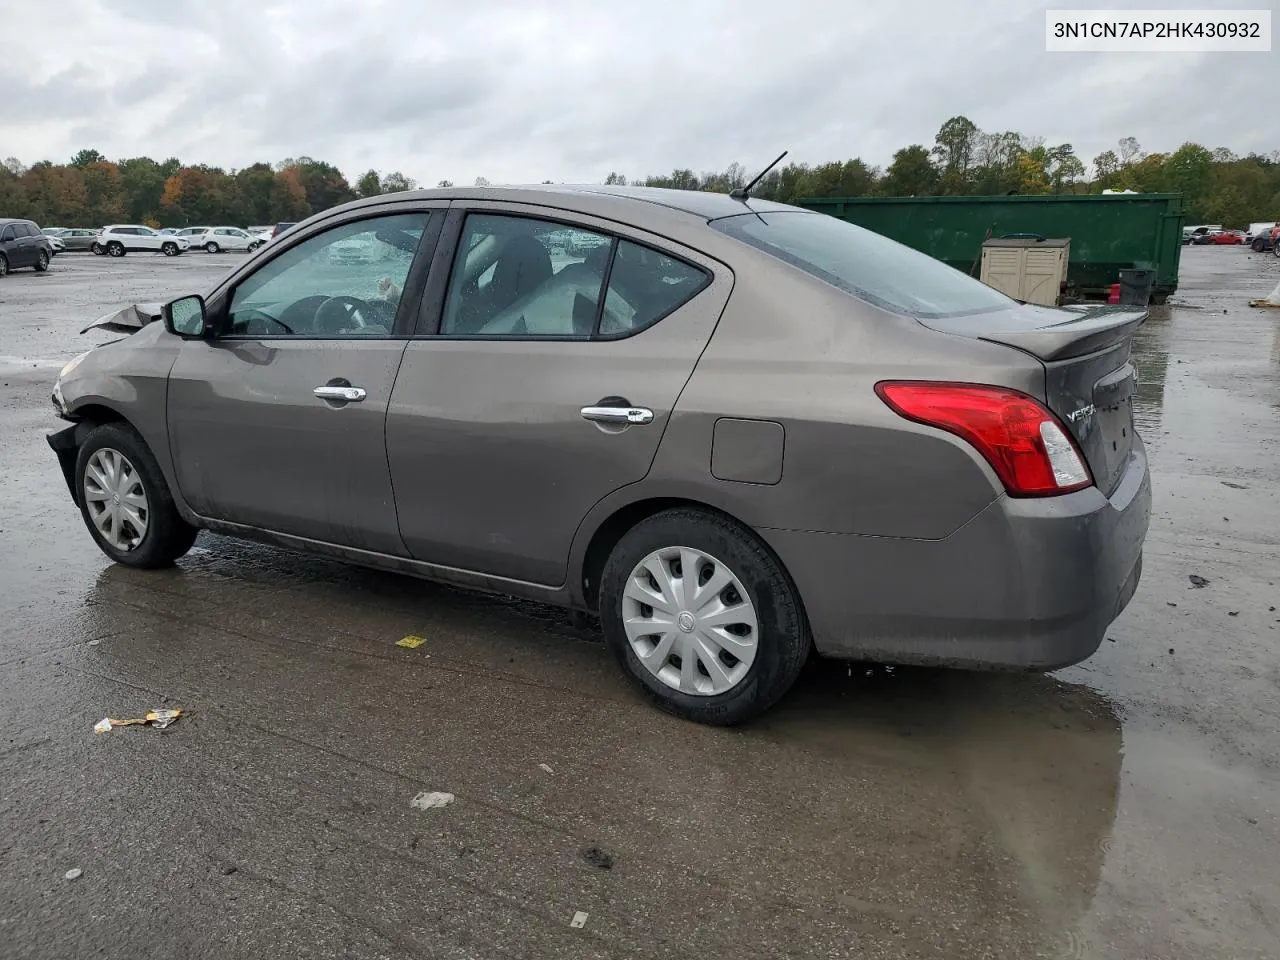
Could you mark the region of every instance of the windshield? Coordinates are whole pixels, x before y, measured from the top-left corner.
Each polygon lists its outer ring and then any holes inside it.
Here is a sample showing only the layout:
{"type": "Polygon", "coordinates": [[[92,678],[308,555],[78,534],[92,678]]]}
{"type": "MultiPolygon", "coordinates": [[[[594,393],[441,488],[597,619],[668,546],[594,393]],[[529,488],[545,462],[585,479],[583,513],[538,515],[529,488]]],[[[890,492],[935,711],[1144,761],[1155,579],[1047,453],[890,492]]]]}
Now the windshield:
{"type": "Polygon", "coordinates": [[[953,317],[1007,309],[1016,303],[996,290],[931,257],[868,230],[824,214],[786,211],[757,214],[749,213],[712,221],[712,227],[778,258],[861,299],[891,311],[921,318],[953,317]]]}

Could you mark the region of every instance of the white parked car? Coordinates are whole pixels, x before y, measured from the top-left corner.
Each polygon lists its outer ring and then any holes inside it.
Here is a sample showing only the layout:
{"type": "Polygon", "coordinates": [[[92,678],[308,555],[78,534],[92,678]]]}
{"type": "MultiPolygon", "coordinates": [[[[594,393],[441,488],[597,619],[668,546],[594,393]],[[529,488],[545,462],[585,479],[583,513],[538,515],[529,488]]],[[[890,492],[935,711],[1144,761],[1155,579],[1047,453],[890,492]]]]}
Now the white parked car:
{"type": "Polygon", "coordinates": [[[96,239],[92,248],[94,253],[120,257],[129,252],[158,252],[168,256],[177,256],[188,249],[189,243],[186,239],[177,235],[165,235],[144,225],[117,224],[104,227],[96,239]]]}
{"type": "Polygon", "coordinates": [[[230,250],[245,251],[255,251],[264,241],[240,228],[225,226],[207,228],[203,233],[190,238],[191,246],[201,248],[210,253],[217,253],[230,250]]]}
{"type": "Polygon", "coordinates": [[[177,230],[175,235],[185,239],[191,247],[197,246],[196,238],[201,236],[211,228],[204,226],[194,226],[184,228],[177,230]]]}

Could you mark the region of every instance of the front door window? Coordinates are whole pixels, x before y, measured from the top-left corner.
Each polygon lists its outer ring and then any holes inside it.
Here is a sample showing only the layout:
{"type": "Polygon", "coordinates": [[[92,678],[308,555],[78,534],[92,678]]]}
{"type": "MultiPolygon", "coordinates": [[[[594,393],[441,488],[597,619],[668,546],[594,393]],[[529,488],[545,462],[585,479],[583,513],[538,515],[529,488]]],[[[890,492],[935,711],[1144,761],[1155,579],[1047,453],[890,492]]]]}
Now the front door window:
{"type": "Polygon", "coordinates": [[[400,296],[427,222],[428,212],[391,215],[344,224],[313,236],[276,257],[237,286],[231,299],[224,335],[252,337],[298,336],[315,338],[384,337],[391,335],[400,296]]]}

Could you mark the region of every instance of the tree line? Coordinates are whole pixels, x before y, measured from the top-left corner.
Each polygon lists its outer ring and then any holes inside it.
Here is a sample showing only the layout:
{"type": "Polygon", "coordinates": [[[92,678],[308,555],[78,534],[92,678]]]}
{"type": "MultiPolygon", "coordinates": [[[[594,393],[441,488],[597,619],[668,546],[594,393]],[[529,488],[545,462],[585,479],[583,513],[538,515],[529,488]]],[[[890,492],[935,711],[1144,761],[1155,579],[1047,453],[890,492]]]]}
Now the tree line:
{"type": "Polygon", "coordinates": [[[98,227],[116,222],[145,223],[154,227],[227,224],[246,225],[294,221],[352,199],[414,189],[417,183],[397,170],[383,175],[371,169],[358,178],[354,187],[334,165],[308,157],[290,158],[273,165],[259,162],[233,172],[205,165],[183,165],[176,157],[158,162],[147,156],[110,161],[95,149],[83,149],[65,165],[41,161],[28,167],[12,156],[0,164],[0,216],[25,217],[43,225],[98,227]]]}
{"type": "MultiPolygon", "coordinates": [[[[943,123],[931,146],[912,144],[896,151],[890,164],[882,169],[856,158],[819,164],[789,163],[770,171],[751,192],[755,196],[791,204],[805,197],[1027,195],[1101,193],[1104,189],[1183,193],[1187,220],[1241,227],[1255,220],[1280,220],[1280,150],[1241,157],[1226,148],[1211,149],[1189,142],[1170,153],[1145,153],[1135,138],[1128,137],[1094,157],[1088,169],[1069,143],[1048,145],[1040,138],[1013,132],[983,132],[969,119],[959,115],[943,123]]],[[[736,162],[723,171],[697,174],[689,168],[633,180],[636,185],[725,192],[745,185],[754,174],[736,162]]],[[[626,185],[627,176],[611,171],[605,182],[626,185]]]]}
{"type": "MultiPolygon", "coordinates": [[[[769,172],[753,190],[753,195],[789,203],[807,197],[899,196],[1098,193],[1105,189],[1183,193],[1188,220],[1240,227],[1252,220],[1280,220],[1280,150],[1241,157],[1228,150],[1187,143],[1170,153],[1146,153],[1131,136],[1093,158],[1088,168],[1069,143],[1055,145],[1015,132],[983,132],[970,120],[960,115],[943,123],[930,146],[915,143],[901,148],[884,169],[857,158],[815,164],[790,162],[769,172]]],[[[238,170],[139,157],[111,161],[94,149],[80,150],[66,165],[42,161],[27,167],[13,157],[0,164],[0,216],[24,217],[45,225],[97,227],[118,221],[177,227],[196,224],[262,224],[296,220],[349,200],[416,188],[416,182],[398,171],[383,174],[369,169],[352,184],[336,166],[308,157],[289,158],[273,165],[259,162],[238,170]]],[[[686,168],[630,181],[637,185],[726,192],[745,185],[754,173],[735,162],[723,171],[698,173],[686,168]]],[[[604,182],[626,185],[628,177],[611,171],[604,182]]]]}

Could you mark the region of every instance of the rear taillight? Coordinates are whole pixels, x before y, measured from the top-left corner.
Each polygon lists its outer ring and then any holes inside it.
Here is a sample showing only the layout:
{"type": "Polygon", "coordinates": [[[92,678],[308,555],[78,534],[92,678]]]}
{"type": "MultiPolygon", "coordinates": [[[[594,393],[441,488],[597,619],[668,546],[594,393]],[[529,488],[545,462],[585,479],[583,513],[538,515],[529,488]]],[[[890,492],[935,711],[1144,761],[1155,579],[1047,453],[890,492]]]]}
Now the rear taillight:
{"type": "Polygon", "coordinates": [[[1011,389],[977,384],[934,382],[881,382],[874,388],[882,400],[902,417],[956,434],[974,446],[992,467],[1010,495],[1024,497],[1057,495],[1091,486],[1092,476],[1074,442],[1054,414],[1031,396],[1011,389]]]}

